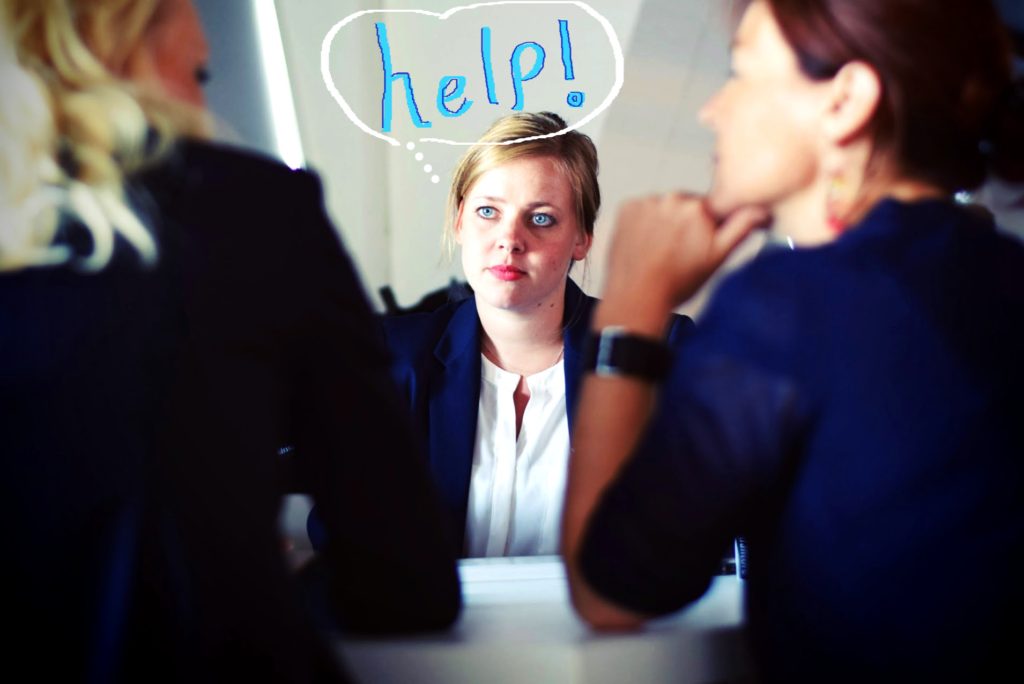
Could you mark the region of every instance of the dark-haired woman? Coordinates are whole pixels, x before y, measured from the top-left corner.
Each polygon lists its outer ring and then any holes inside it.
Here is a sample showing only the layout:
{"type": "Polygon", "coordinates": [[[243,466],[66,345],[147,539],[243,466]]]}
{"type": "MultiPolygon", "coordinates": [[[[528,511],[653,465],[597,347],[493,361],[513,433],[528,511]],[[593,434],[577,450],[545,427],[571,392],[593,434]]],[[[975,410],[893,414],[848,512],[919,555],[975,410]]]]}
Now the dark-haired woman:
{"type": "Polygon", "coordinates": [[[1024,250],[980,215],[952,202],[955,191],[976,187],[991,173],[1019,179],[1022,159],[1020,86],[1013,83],[1008,39],[991,3],[972,0],[756,0],[747,6],[733,42],[733,76],[700,114],[716,135],[716,173],[709,196],[670,195],[632,202],[621,212],[604,299],[594,314],[592,335],[614,349],[625,330],[657,356],[667,314],[696,290],[749,231],[768,220],[796,246],[761,257],[722,283],[697,330],[659,386],[635,375],[630,363],[598,370],[583,380],[562,535],[574,601],[580,615],[598,627],[627,627],[685,605],[705,591],[724,541],[745,535],[750,551],[746,602],[752,646],[764,681],[986,681],[1007,664],[1019,645],[1024,596],[1018,577],[1024,539],[1024,250]]]}

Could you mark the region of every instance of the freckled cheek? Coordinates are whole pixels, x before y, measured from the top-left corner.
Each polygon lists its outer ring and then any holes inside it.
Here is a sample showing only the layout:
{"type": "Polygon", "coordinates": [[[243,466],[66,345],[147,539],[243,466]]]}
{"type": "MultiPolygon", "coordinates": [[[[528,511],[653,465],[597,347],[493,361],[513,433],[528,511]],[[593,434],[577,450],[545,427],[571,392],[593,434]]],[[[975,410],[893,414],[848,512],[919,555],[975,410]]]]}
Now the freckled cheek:
{"type": "Polygon", "coordinates": [[[461,246],[462,261],[464,270],[468,273],[481,271],[487,267],[493,259],[494,250],[494,241],[477,234],[467,235],[464,230],[464,237],[461,246]]]}
{"type": "Polygon", "coordinates": [[[461,247],[461,254],[463,267],[468,272],[472,270],[476,270],[477,265],[482,261],[481,255],[479,251],[474,245],[464,242],[461,247]]]}
{"type": "Polygon", "coordinates": [[[541,274],[549,274],[560,275],[566,270],[573,259],[573,251],[571,245],[562,245],[559,249],[550,251],[544,254],[542,258],[538,259],[536,263],[536,270],[541,274]]]}

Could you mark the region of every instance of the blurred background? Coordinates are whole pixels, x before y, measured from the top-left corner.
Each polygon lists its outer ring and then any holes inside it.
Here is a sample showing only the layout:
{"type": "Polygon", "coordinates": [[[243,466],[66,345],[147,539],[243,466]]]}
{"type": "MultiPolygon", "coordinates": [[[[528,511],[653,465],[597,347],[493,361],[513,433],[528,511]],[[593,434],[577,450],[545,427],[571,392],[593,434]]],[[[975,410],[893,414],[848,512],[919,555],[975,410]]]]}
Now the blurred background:
{"type": "MultiPolygon", "coordinates": [[[[525,109],[557,111],[572,124],[593,111],[616,79],[611,43],[601,23],[574,3],[554,3],[523,8],[493,7],[463,13],[442,23],[433,17],[394,12],[403,9],[441,13],[459,5],[445,0],[197,0],[211,45],[209,103],[218,120],[218,137],[316,171],[324,183],[327,207],[377,306],[382,308],[380,288],[389,286],[400,306],[408,306],[462,276],[458,255],[448,258],[440,246],[450,173],[466,148],[420,141],[420,137],[457,131],[467,140],[477,136],[493,119],[511,112],[510,54],[512,46],[530,39],[544,46],[547,57],[542,75],[524,85],[525,109]],[[383,89],[381,55],[373,25],[378,20],[387,24],[394,71],[409,71],[423,118],[435,121],[435,129],[412,128],[403,89],[397,82],[393,93],[394,135],[415,145],[392,145],[361,130],[333,99],[321,74],[321,51],[325,36],[339,22],[366,9],[390,11],[357,18],[337,32],[328,52],[329,71],[352,108],[379,131],[378,109],[383,89]],[[436,104],[437,75],[466,75],[466,96],[475,102],[464,118],[443,120],[436,104]],[[573,64],[588,98],[579,111],[566,104],[557,19],[570,23],[573,64]],[[481,25],[493,27],[493,75],[500,106],[488,105],[478,44],[481,25]]],[[[600,293],[607,244],[617,206],[626,197],[676,189],[703,191],[709,183],[712,136],[696,122],[698,108],[727,77],[731,16],[729,0],[589,0],[586,6],[606,20],[621,46],[624,79],[615,101],[579,129],[593,137],[600,154],[603,206],[589,263],[572,274],[588,293],[600,293]]],[[[1002,227],[1024,239],[1024,189],[992,184],[972,197],[993,211],[1002,227]]],[[[997,0],[1015,37],[1018,54],[1024,54],[1024,1],[997,0]]],[[[749,257],[759,247],[756,238],[736,255],[730,267],[749,257]]],[[[683,310],[697,313],[705,297],[699,296],[683,310]]],[[[530,50],[520,59],[526,71],[532,63],[530,50]]]]}

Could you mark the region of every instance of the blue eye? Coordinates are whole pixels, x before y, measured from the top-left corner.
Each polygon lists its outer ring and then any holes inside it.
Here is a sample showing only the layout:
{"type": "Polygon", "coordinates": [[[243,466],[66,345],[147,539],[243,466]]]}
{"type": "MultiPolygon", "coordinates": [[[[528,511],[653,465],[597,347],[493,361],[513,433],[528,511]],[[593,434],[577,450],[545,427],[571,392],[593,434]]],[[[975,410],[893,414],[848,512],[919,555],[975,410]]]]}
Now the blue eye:
{"type": "Polygon", "coordinates": [[[531,223],[536,226],[545,227],[551,226],[555,224],[555,219],[550,214],[542,213],[538,213],[531,216],[531,223]]]}
{"type": "Polygon", "coordinates": [[[483,218],[488,219],[496,217],[496,211],[493,207],[487,206],[483,206],[476,210],[477,215],[483,218]]]}

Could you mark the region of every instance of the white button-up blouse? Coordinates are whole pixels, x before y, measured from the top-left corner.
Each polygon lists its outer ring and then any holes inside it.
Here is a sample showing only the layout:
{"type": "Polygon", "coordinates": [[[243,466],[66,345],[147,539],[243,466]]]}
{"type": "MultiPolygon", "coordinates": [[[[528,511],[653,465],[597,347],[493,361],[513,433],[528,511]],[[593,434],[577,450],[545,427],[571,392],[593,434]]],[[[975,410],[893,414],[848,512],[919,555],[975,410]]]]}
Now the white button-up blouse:
{"type": "Polygon", "coordinates": [[[525,378],[531,394],[523,415],[518,440],[516,436],[516,416],[513,396],[521,376],[501,369],[481,354],[482,378],[478,414],[478,421],[467,511],[465,553],[470,557],[557,554],[569,451],[569,429],[566,409],[564,361],[525,378]]]}

